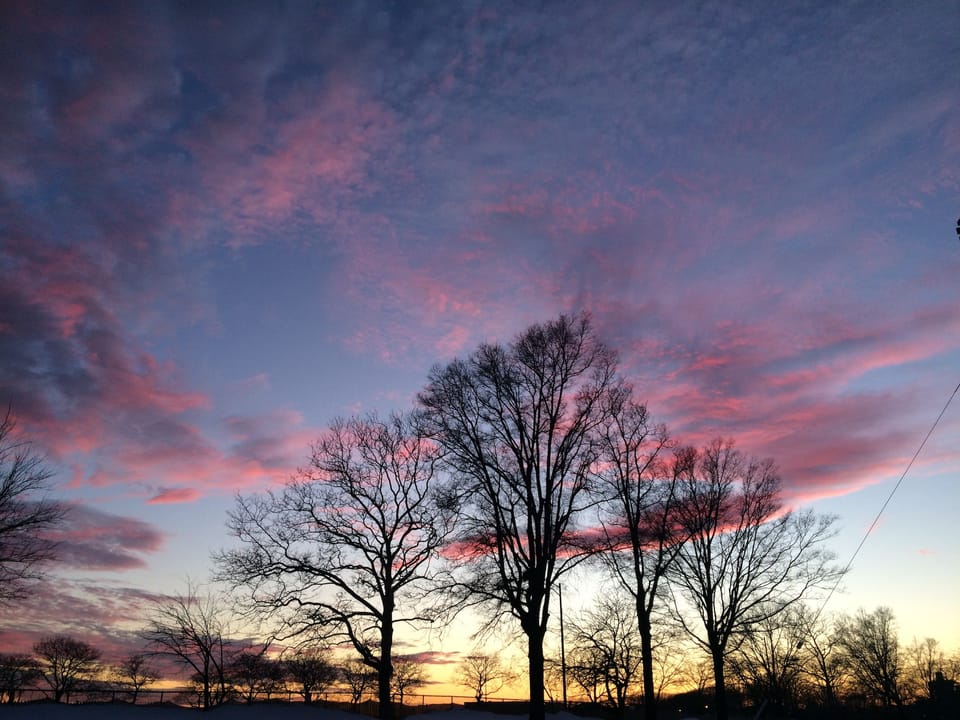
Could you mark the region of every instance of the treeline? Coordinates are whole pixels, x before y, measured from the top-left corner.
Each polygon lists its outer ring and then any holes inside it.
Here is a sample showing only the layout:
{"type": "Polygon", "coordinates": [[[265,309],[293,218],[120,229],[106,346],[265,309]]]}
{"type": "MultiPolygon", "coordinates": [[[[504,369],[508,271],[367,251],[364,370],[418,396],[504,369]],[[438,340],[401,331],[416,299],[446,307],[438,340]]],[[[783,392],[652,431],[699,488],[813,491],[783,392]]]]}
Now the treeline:
{"type": "MultiPolygon", "coordinates": [[[[588,562],[601,570],[624,600],[618,617],[631,628],[627,659],[607,662],[604,674],[590,678],[591,663],[561,659],[561,671],[593,698],[624,706],[640,690],[645,720],[655,720],[670,663],[695,651],[705,658],[716,719],[728,720],[728,682],[763,703],[789,709],[810,696],[783,697],[785,682],[770,684],[754,661],[767,633],[792,627],[801,607],[831,593],[843,574],[828,546],[835,533],[835,518],[783,506],[781,477],[773,460],[752,457],[737,449],[733,440],[719,438],[699,448],[682,444],[653,419],[634,386],[621,374],[616,353],[598,338],[587,315],[534,324],[507,343],[484,343],[467,356],[433,367],[411,410],[384,418],[374,414],[336,419],[312,446],[306,467],[280,489],[238,498],[226,524],[237,545],[214,555],[214,579],[233,592],[231,609],[269,634],[272,643],[347,647],[374,675],[380,717],[391,719],[398,675],[394,637],[398,626],[431,627],[448,621],[465,608],[480,609],[485,629],[509,627],[526,642],[530,720],[543,720],[553,664],[545,646],[562,580],[588,562]],[[663,639],[670,632],[687,645],[679,656],[663,639]]],[[[221,700],[223,682],[211,673],[228,632],[209,632],[216,613],[189,592],[158,608],[144,636],[154,650],[176,658],[201,680],[201,704],[208,708],[221,700]]],[[[869,676],[845,664],[865,701],[902,706],[911,696],[901,690],[881,697],[866,688],[869,676]]],[[[571,657],[602,656],[595,631],[583,631],[571,657]]],[[[800,662],[814,641],[805,637],[787,664],[807,679],[812,665],[800,662]]],[[[853,696],[830,679],[830,702],[853,696]]],[[[609,608],[596,610],[599,619],[616,617],[609,608]]],[[[625,638],[626,626],[610,631],[625,638]]]]}
{"type": "MultiPolygon", "coordinates": [[[[775,620],[766,620],[745,633],[726,659],[737,703],[770,717],[795,717],[805,712],[819,716],[839,716],[842,711],[875,708],[900,712],[913,705],[923,717],[953,718],[960,709],[960,651],[946,652],[933,637],[904,644],[898,636],[892,611],[884,607],[847,614],[822,616],[816,607],[798,603],[775,620]]],[[[606,597],[568,624],[568,638],[572,639],[565,658],[551,657],[548,669],[548,688],[553,699],[561,699],[564,668],[577,699],[586,698],[590,703],[625,709],[641,697],[640,641],[631,607],[623,599],[606,597]]],[[[656,644],[658,657],[654,689],[660,701],[673,695],[708,697],[712,694],[712,667],[667,621],[660,625],[656,644]]]]}
{"type": "MultiPolygon", "coordinates": [[[[77,696],[119,698],[135,704],[143,693],[164,676],[157,662],[168,656],[192,670],[188,675],[193,705],[206,710],[226,702],[252,702],[295,693],[308,705],[331,691],[348,696],[352,704],[358,704],[368,696],[376,681],[376,676],[358,660],[338,658],[326,647],[299,647],[276,657],[267,654],[266,647],[232,640],[217,632],[208,636],[181,643],[176,652],[162,646],[149,646],[141,652],[131,654],[114,663],[101,662],[102,651],[88,643],[66,635],[45,637],[34,645],[32,654],[0,654],[0,690],[5,703],[21,702],[25,693],[39,692],[56,702],[69,702],[77,696]]],[[[393,694],[402,705],[404,695],[427,682],[423,664],[412,657],[394,657],[393,694]]]]}

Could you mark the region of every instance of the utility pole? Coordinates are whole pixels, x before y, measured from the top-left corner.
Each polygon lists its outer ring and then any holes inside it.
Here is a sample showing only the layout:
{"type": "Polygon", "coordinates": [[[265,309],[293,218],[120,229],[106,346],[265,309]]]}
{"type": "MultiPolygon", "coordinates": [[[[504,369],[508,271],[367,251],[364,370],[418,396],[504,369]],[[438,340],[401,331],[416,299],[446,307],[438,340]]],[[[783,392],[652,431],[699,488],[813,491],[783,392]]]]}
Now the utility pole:
{"type": "Polygon", "coordinates": [[[563,612],[562,585],[558,583],[557,586],[558,590],[559,602],[560,628],[561,652],[562,695],[564,708],[567,708],[567,670],[565,656],[564,619],[563,612]]]}

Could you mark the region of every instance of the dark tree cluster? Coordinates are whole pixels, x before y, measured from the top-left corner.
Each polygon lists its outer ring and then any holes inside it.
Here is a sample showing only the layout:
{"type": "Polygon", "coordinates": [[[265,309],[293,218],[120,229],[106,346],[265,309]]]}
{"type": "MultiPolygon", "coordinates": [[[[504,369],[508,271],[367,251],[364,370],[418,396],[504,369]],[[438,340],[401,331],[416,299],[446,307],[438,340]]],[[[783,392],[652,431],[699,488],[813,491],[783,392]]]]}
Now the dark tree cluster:
{"type": "MultiPolygon", "coordinates": [[[[379,716],[390,720],[412,691],[428,682],[416,655],[397,655],[396,629],[430,627],[469,607],[482,610],[480,634],[507,627],[525,641],[530,719],[543,720],[556,674],[566,701],[568,684],[583,698],[621,708],[642,702],[645,720],[655,720],[665,689],[684,685],[711,690],[716,720],[728,720],[728,687],[757,705],[782,711],[854,701],[897,709],[923,696],[928,702],[950,695],[956,671],[932,639],[900,649],[885,609],[838,619],[828,627],[807,606],[842,576],[828,548],[836,519],[784,507],[781,477],[774,462],[749,456],[725,438],[698,447],[684,446],[655,420],[619,367],[617,353],[598,338],[586,314],[531,326],[508,342],[482,344],[470,354],[432,368],[412,410],[385,418],[372,414],[335,420],[313,445],[306,466],[281,488],[237,499],[227,525],[238,544],[215,555],[216,578],[234,592],[229,604],[189,586],[186,594],[160,599],[143,634],[147,648],[113,669],[135,697],[157,674],[149,659],[163,655],[181,666],[195,684],[198,705],[206,710],[228,700],[253,701],[293,687],[310,704],[334,686],[345,689],[356,704],[375,691],[379,716]],[[561,581],[588,563],[605,570],[613,591],[569,624],[569,650],[555,663],[545,648],[561,581]],[[267,641],[239,640],[230,622],[239,618],[267,634],[267,641]],[[336,665],[330,660],[329,647],[350,648],[353,658],[336,665]],[[292,646],[278,657],[270,648],[292,646]]],[[[53,548],[43,537],[62,512],[40,494],[48,475],[27,447],[12,441],[9,415],[0,428],[0,572],[4,581],[0,602],[14,600],[53,548]]],[[[0,666],[10,700],[19,681],[45,681],[55,699],[67,698],[97,666],[99,654],[54,637],[31,657],[5,656],[0,666]]],[[[459,679],[480,703],[518,677],[495,656],[473,651],[459,667],[459,679]]]]}

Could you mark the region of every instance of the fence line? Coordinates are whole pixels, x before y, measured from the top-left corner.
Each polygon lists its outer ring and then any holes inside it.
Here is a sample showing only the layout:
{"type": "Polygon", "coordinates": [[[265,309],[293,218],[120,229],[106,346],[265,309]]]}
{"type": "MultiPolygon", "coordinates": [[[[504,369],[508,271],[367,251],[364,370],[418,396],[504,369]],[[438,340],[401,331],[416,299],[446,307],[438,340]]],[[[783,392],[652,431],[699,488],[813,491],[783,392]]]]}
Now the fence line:
{"type": "MultiPolygon", "coordinates": [[[[200,691],[190,686],[158,689],[146,688],[135,693],[131,690],[122,688],[96,688],[78,689],[62,699],[64,703],[76,704],[95,703],[122,703],[142,705],[167,704],[193,708],[200,704],[200,691]]],[[[478,704],[474,696],[444,694],[408,693],[404,694],[403,714],[415,714],[422,709],[436,710],[442,707],[452,708],[478,704]]],[[[346,690],[333,689],[313,694],[313,704],[331,706],[363,714],[376,715],[377,700],[366,695],[359,703],[352,702],[351,693],[346,690]]],[[[0,704],[36,702],[53,699],[52,691],[37,686],[17,689],[0,689],[0,704]]],[[[274,702],[300,704],[304,702],[302,695],[293,689],[284,689],[277,691],[257,691],[252,694],[252,700],[257,703],[274,702]]],[[[489,698],[479,705],[485,705],[526,703],[526,699],[502,698],[489,698]]],[[[227,701],[233,704],[243,704],[248,702],[248,694],[233,692],[227,701]]]]}

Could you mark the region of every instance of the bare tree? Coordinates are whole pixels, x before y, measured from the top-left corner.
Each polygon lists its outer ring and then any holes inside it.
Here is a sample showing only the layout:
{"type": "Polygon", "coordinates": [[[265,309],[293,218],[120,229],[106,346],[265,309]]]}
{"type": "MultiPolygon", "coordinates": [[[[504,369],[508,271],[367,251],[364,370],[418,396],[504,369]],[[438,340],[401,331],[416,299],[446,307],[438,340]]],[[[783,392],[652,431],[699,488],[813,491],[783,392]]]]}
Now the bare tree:
{"type": "Polygon", "coordinates": [[[33,647],[34,654],[39,658],[41,675],[53,693],[55,703],[64,699],[69,702],[70,694],[77,689],[79,683],[89,678],[95,668],[101,654],[99,650],[87,643],[68,636],[54,636],[42,638],[33,647]]]}
{"type": "Polygon", "coordinates": [[[638,674],[641,669],[641,645],[634,605],[617,596],[608,596],[598,602],[595,608],[586,611],[580,619],[569,624],[573,651],[568,665],[573,669],[575,678],[579,669],[582,676],[577,680],[597,702],[601,694],[591,693],[587,685],[591,684],[606,696],[611,705],[621,709],[625,708],[629,692],[639,679],[638,674]]]}
{"type": "Polygon", "coordinates": [[[667,571],[682,546],[682,528],[674,518],[677,495],[677,474],[693,457],[689,450],[675,454],[670,463],[664,456],[669,447],[669,437],[665,427],[651,422],[646,406],[633,400],[631,389],[624,387],[621,391],[610,395],[611,409],[600,435],[600,461],[597,472],[607,497],[601,524],[605,543],[604,562],[618,582],[632,597],[641,646],[640,653],[643,678],[644,712],[646,720],[655,720],[657,707],[657,687],[654,680],[654,621],[667,571]]]}
{"type": "Polygon", "coordinates": [[[46,495],[52,474],[30,444],[15,437],[15,419],[9,407],[0,424],[0,606],[25,597],[31,580],[40,578],[42,565],[54,557],[56,544],[44,534],[59,524],[65,517],[65,506],[49,499],[46,495]]]}
{"type": "Polygon", "coordinates": [[[228,676],[236,692],[249,704],[253,703],[259,695],[264,695],[269,699],[270,694],[283,687],[285,676],[285,666],[279,662],[265,655],[266,647],[259,647],[235,654],[228,668],[228,676]]]}
{"type": "Polygon", "coordinates": [[[401,707],[403,706],[405,695],[412,690],[424,686],[427,681],[423,663],[415,656],[396,656],[393,660],[394,671],[392,679],[393,690],[401,707]]]}
{"type": "Polygon", "coordinates": [[[0,688],[7,703],[11,704],[18,702],[23,689],[30,686],[41,677],[38,663],[32,656],[24,654],[0,654],[0,688]]]}
{"type": "Polygon", "coordinates": [[[796,607],[796,616],[802,632],[801,667],[816,689],[816,704],[831,708],[837,705],[846,670],[837,636],[831,622],[802,603],[796,607]]]}
{"type": "Polygon", "coordinates": [[[225,701],[228,696],[227,671],[232,658],[240,649],[229,638],[224,606],[218,598],[212,595],[202,595],[194,584],[189,583],[186,592],[181,595],[167,597],[156,602],[150,624],[141,634],[157,654],[165,655],[192,672],[191,679],[199,686],[201,708],[207,710],[225,701]]]}
{"type": "Polygon", "coordinates": [[[148,656],[144,653],[135,653],[124,658],[115,669],[116,675],[129,690],[132,696],[132,703],[136,703],[140,692],[146,685],[159,679],[160,675],[157,669],[150,664],[148,656]]]}
{"type": "Polygon", "coordinates": [[[461,685],[468,687],[473,694],[477,703],[481,703],[492,695],[498,692],[507,684],[514,681],[517,677],[515,673],[503,664],[498,656],[485,653],[475,652],[463,658],[458,668],[458,679],[461,685]]]}
{"type": "Polygon", "coordinates": [[[902,685],[903,664],[892,611],[885,607],[879,607],[871,613],[861,609],[852,617],[841,618],[838,624],[838,641],[849,670],[869,699],[885,707],[901,707],[903,703],[902,685]]]}
{"type": "Polygon", "coordinates": [[[833,555],[822,546],[833,536],[834,518],[784,510],[780,498],[781,481],[773,462],[753,459],[736,450],[731,441],[717,440],[703,449],[689,464],[682,477],[683,497],[676,516],[687,539],[671,569],[671,589],[675,590],[677,617],[692,639],[710,654],[713,667],[717,720],[727,720],[728,713],[724,670],[727,656],[754,626],[798,603],[812,591],[835,582],[839,572],[831,563],[833,555]],[[687,605],[681,609],[680,597],[687,605]],[[686,614],[688,608],[696,620],[686,614]]]}
{"type": "Polygon", "coordinates": [[[922,640],[915,639],[906,649],[907,671],[912,692],[915,696],[930,698],[931,694],[931,685],[935,680],[938,672],[942,672],[946,665],[946,657],[936,639],[928,637],[922,640]]]}
{"type": "Polygon", "coordinates": [[[245,547],[218,555],[219,578],[249,591],[249,608],[262,617],[281,620],[280,639],[311,633],[349,642],[365,664],[377,671],[381,718],[392,717],[391,691],[393,636],[397,623],[430,622],[434,616],[424,599],[436,572],[436,560],[452,526],[452,513],[443,506],[434,487],[438,452],[406,417],[396,414],[385,421],[373,416],[336,421],[314,446],[309,467],[280,492],[249,498],[238,498],[228,527],[245,547]]]}
{"type": "Polygon", "coordinates": [[[596,338],[585,315],[531,326],[507,345],[483,344],[467,358],[432,368],[426,388],[418,395],[425,423],[445,453],[445,461],[459,485],[461,508],[457,539],[459,573],[456,586],[465,602],[485,604],[490,610],[490,626],[511,615],[527,637],[531,720],[544,720],[544,638],[547,630],[551,592],[557,580],[583,560],[589,549],[578,519],[595,501],[591,493],[591,467],[596,457],[596,433],[609,413],[606,395],[619,382],[614,353],[596,338]]]}
{"type": "Polygon", "coordinates": [[[352,659],[344,663],[340,669],[340,677],[350,693],[352,704],[356,705],[361,702],[365,693],[377,683],[377,674],[361,661],[352,659]]]}
{"type": "Polygon", "coordinates": [[[284,660],[288,676],[297,686],[299,692],[307,705],[312,704],[314,698],[328,688],[337,679],[337,671],[328,659],[326,650],[318,647],[312,647],[298,650],[284,660]]]}
{"type": "Polygon", "coordinates": [[[758,706],[766,703],[769,708],[786,717],[791,716],[799,705],[804,679],[802,650],[804,634],[804,628],[795,609],[791,608],[781,613],[769,616],[754,625],[744,636],[729,660],[734,674],[740,681],[746,695],[758,706]]]}

